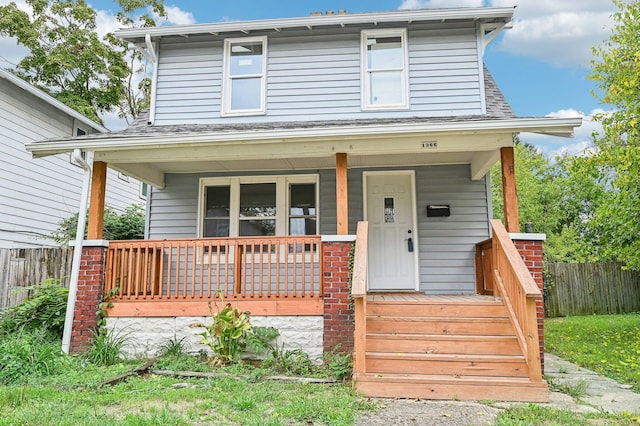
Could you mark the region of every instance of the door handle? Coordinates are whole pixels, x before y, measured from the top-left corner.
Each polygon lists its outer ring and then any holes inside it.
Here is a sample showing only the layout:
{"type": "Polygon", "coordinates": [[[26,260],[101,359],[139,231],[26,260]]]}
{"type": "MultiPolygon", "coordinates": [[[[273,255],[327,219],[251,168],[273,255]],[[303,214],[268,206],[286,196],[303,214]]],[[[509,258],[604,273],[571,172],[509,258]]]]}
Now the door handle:
{"type": "Polygon", "coordinates": [[[407,244],[408,252],[410,252],[410,253],[414,251],[414,246],[413,241],[411,236],[412,232],[413,231],[409,230],[408,231],[409,236],[407,240],[407,244]]]}

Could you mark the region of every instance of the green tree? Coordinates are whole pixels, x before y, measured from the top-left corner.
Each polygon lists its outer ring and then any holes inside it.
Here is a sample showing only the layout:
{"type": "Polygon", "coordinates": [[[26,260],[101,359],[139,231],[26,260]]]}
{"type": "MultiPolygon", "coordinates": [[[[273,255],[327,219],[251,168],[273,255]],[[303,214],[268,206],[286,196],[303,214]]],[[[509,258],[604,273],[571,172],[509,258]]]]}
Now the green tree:
{"type": "Polygon", "coordinates": [[[602,124],[603,132],[595,136],[596,152],[585,160],[585,166],[607,189],[609,200],[599,206],[591,222],[602,249],[603,256],[625,262],[629,268],[640,270],[640,182],[640,0],[629,1],[613,0],[619,9],[613,16],[615,24],[612,34],[608,40],[593,49],[592,72],[590,76],[600,91],[594,95],[615,108],[611,111],[596,117],[602,124]]]}
{"type": "MultiPolygon", "coordinates": [[[[516,140],[515,151],[516,184],[518,195],[518,205],[521,222],[521,231],[525,231],[525,223],[530,222],[534,232],[546,234],[545,255],[548,260],[562,262],[584,262],[604,259],[597,244],[596,232],[592,229],[590,219],[594,216],[594,212],[602,202],[606,192],[604,187],[588,169],[583,157],[561,156],[552,161],[533,146],[516,140]]],[[[504,219],[500,163],[491,170],[493,214],[495,218],[504,219]]]]}
{"type": "MultiPolygon", "coordinates": [[[[119,213],[109,206],[105,207],[104,217],[103,234],[105,239],[110,240],[119,240],[144,239],[145,213],[143,207],[134,203],[121,213],[119,213]]],[[[52,238],[61,244],[67,244],[70,240],[75,239],[78,219],[78,213],[60,222],[57,230],[52,234],[52,238]]]]}
{"type": "MultiPolygon", "coordinates": [[[[141,107],[145,107],[149,95],[148,82],[143,78],[139,84],[135,76],[144,70],[140,55],[110,34],[101,39],[97,33],[96,11],[83,0],[24,0],[33,13],[24,12],[13,2],[0,7],[0,35],[15,37],[18,43],[29,49],[29,54],[20,61],[15,71],[21,78],[42,89],[79,112],[100,123],[99,114],[116,110],[124,117],[135,117],[141,107]]],[[[148,12],[134,19],[135,13],[148,8],[160,16],[165,16],[162,0],[118,0],[122,10],[117,16],[120,23],[127,26],[155,24],[148,12]]]]}

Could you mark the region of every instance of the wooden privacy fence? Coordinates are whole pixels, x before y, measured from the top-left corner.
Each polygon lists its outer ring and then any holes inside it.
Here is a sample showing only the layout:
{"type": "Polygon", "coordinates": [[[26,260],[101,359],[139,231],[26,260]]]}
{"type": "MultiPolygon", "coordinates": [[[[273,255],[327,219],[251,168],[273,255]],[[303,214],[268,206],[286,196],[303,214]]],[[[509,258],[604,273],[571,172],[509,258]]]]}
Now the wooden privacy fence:
{"type": "Polygon", "coordinates": [[[24,248],[20,249],[0,249],[0,310],[22,302],[30,293],[19,289],[42,283],[47,278],[59,279],[63,285],[68,286],[73,254],[73,248],[24,248]]]}
{"type": "Polygon", "coordinates": [[[600,314],[616,314],[640,311],[640,272],[623,270],[621,263],[590,263],[586,264],[548,263],[545,281],[545,314],[549,317],[600,314]]]}

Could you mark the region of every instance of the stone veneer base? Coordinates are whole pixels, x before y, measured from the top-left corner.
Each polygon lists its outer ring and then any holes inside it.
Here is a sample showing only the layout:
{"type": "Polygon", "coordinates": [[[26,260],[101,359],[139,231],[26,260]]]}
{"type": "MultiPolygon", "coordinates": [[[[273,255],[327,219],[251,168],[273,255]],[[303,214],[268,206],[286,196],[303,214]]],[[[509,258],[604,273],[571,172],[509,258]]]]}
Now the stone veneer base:
{"type": "MultiPolygon", "coordinates": [[[[127,317],[107,318],[107,329],[116,335],[125,337],[126,342],[122,349],[122,353],[129,358],[155,355],[162,346],[172,339],[183,339],[188,353],[197,353],[201,350],[210,351],[208,347],[200,343],[201,336],[198,334],[205,330],[196,325],[201,324],[211,324],[211,317],[127,317]]],[[[278,339],[278,346],[284,344],[285,350],[301,349],[306,352],[314,363],[321,364],[323,357],[323,348],[324,320],[322,316],[251,316],[251,323],[255,326],[273,326],[281,333],[278,339]]]]}

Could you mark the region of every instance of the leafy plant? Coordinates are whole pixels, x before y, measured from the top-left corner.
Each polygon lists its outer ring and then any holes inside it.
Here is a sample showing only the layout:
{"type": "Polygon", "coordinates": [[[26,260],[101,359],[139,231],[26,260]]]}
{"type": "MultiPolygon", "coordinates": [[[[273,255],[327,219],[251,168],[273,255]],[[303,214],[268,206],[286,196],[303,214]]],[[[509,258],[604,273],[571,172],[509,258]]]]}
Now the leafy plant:
{"type": "Polygon", "coordinates": [[[353,365],[351,353],[340,351],[340,344],[338,344],[332,351],[324,354],[324,360],[325,364],[329,369],[336,380],[345,380],[351,377],[353,365]]]}
{"type": "Polygon", "coordinates": [[[64,326],[66,307],[68,296],[68,289],[61,286],[59,280],[47,279],[41,284],[20,289],[20,291],[33,291],[35,292],[22,302],[5,310],[0,317],[0,333],[11,333],[21,330],[33,331],[43,329],[52,333],[59,338],[61,338],[64,326]]]}
{"type": "Polygon", "coordinates": [[[252,328],[249,317],[250,312],[240,312],[237,307],[232,307],[230,303],[226,303],[222,309],[218,308],[217,302],[215,305],[218,312],[214,312],[210,302],[209,307],[212,317],[212,324],[208,326],[201,324],[206,330],[199,334],[202,336],[201,343],[208,345],[212,350],[220,362],[224,364],[237,361],[240,355],[246,347],[246,338],[248,331],[252,328]]]}
{"type": "Polygon", "coordinates": [[[253,326],[246,336],[246,350],[255,354],[259,357],[263,355],[266,351],[273,352],[276,348],[275,343],[275,339],[280,336],[279,331],[273,327],[253,326]]]}
{"type": "Polygon", "coordinates": [[[283,373],[302,376],[311,374],[314,370],[314,366],[309,358],[308,354],[301,349],[287,350],[284,349],[284,345],[282,345],[266,357],[262,364],[264,368],[272,369],[283,373]]]}
{"type": "MultiPolygon", "coordinates": [[[[105,207],[103,230],[104,238],[108,240],[119,240],[144,239],[145,212],[143,206],[134,204],[126,208],[124,212],[120,213],[109,206],[105,207]]],[[[65,244],[76,237],[78,213],[60,222],[58,228],[51,236],[54,240],[60,244],[65,244]]]]}

